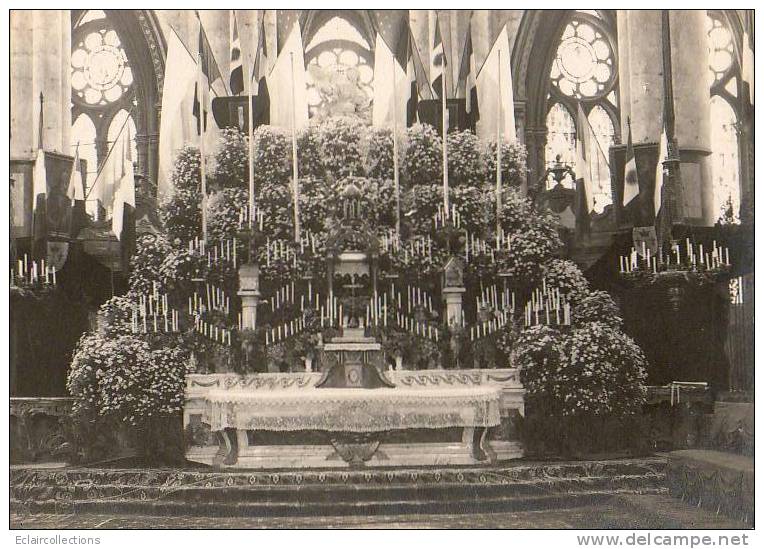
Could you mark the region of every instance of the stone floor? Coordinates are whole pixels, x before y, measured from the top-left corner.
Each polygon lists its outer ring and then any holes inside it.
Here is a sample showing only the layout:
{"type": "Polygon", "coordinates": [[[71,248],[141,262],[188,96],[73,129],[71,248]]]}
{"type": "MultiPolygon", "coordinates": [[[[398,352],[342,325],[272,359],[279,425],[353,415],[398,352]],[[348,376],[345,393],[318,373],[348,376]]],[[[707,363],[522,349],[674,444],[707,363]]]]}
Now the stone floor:
{"type": "Polygon", "coordinates": [[[405,516],[264,518],[250,517],[236,518],[91,515],[60,515],[48,514],[26,515],[11,512],[10,525],[12,529],[260,529],[296,529],[307,528],[336,529],[601,529],[681,528],[744,529],[746,525],[683,503],[667,496],[655,495],[630,495],[615,497],[612,505],[600,505],[563,509],[506,513],[488,513],[470,514],[468,510],[463,514],[405,516]]]}

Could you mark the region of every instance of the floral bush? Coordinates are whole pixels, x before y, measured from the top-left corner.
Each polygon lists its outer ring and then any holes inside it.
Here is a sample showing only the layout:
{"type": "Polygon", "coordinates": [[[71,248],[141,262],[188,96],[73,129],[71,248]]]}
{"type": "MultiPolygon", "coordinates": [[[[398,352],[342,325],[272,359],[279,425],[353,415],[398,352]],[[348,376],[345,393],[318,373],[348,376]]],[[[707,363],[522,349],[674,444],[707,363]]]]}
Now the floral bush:
{"type": "Polygon", "coordinates": [[[231,187],[248,189],[249,174],[248,155],[248,136],[237,128],[229,127],[221,130],[220,135],[220,141],[214,156],[214,160],[210,174],[213,186],[221,189],[231,187]]]}
{"type": "Polygon", "coordinates": [[[131,335],[106,337],[96,334],[86,334],[81,340],[75,352],[67,381],[67,388],[75,400],[75,413],[111,417],[133,426],[141,426],[155,418],[171,415],[181,411],[184,397],[186,354],[181,348],[152,349],[144,339],[131,335]]]}
{"type": "Polygon", "coordinates": [[[593,322],[600,322],[616,330],[621,328],[622,324],[622,319],[620,315],[619,307],[608,293],[600,290],[596,290],[585,294],[576,296],[572,307],[571,320],[574,325],[581,325],[593,322]]]}
{"type": "MultiPolygon", "coordinates": [[[[362,142],[363,164],[364,172],[368,177],[380,179],[393,179],[394,175],[393,140],[392,130],[387,128],[371,127],[366,132],[362,142]]],[[[401,136],[398,137],[399,153],[399,170],[402,156],[401,151],[401,136]]]]}
{"type": "Polygon", "coordinates": [[[405,153],[402,164],[404,176],[403,180],[408,188],[414,185],[427,185],[442,179],[442,141],[435,128],[426,124],[415,124],[407,129],[405,139],[405,153]]]}
{"type": "Polygon", "coordinates": [[[492,179],[485,177],[485,168],[484,148],[480,139],[470,131],[449,133],[447,139],[447,145],[449,176],[449,183],[456,187],[467,185],[478,186],[492,179]]]}
{"type": "Polygon", "coordinates": [[[283,184],[288,182],[291,176],[292,164],[292,152],[290,138],[286,131],[279,128],[268,126],[260,126],[253,131],[254,146],[253,151],[253,159],[255,183],[256,189],[261,189],[268,185],[283,184]]]}
{"type": "Polygon", "coordinates": [[[562,293],[574,301],[580,296],[582,297],[588,294],[589,290],[589,283],[577,265],[573,262],[569,260],[557,258],[552,258],[544,263],[541,272],[542,277],[544,278],[548,287],[556,288],[562,293]]]}
{"type": "Polygon", "coordinates": [[[131,260],[131,267],[129,279],[130,290],[133,295],[146,295],[152,292],[156,288],[163,291],[164,287],[164,277],[162,271],[162,267],[166,258],[171,252],[171,246],[163,235],[144,234],[137,238],[135,251],[131,260]]]}
{"type": "Polygon", "coordinates": [[[366,128],[360,120],[350,117],[327,118],[320,127],[319,135],[321,159],[326,176],[337,180],[345,177],[363,175],[363,168],[362,138],[366,128]]]}
{"type": "MultiPolygon", "coordinates": [[[[516,188],[520,187],[527,179],[527,151],[524,145],[519,142],[509,143],[505,141],[502,145],[502,183],[506,186],[516,188]]],[[[496,140],[488,141],[485,152],[485,180],[496,182],[496,140]]]]}
{"type": "Polygon", "coordinates": [[[186,242],[200,235],[202,226],[201,203],[201,192],[196,188],[179,188],[175,189],[174,193],[161,203],[159,209],[160,218],[163,224],[167,237],[171,241],[177,239],[186,242]]]}
{"type": "Polygon", "coordinates": [[[193,146],[185,145],[176,155],[173,166],[172,179],[175,189],[182,190],[197,190],[198,192],[201,178],[201,157],[199,149],[193,146]]]}

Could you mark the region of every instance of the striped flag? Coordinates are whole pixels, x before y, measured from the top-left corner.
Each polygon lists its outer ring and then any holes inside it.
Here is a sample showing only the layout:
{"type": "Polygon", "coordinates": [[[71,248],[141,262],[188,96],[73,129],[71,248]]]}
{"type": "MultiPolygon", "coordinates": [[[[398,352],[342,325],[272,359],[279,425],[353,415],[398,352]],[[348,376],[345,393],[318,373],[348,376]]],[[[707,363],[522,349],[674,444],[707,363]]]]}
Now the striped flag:
{"type": "Polygon", "coordinates": [[[67,197],[69,198],[71,206],[71,212],[69,233],[72,238],[76,238],[82,228],[87,227],[87,222],[85,206],[84,185],[84,180],[79,152],[79,144],[78,142],[67,189],[67,197]]]}
{"type": "Polygon", "coordinates": [[[212,49],[200,20],[199,21],[198,58],[198,71],[200,71],[200,76],[195,86],[193,105],[193,114],[197,121],[197,134],[202,135],[207,129],[207,120],[210,102],[210,93],[211,89],[217,81],[224,81],[221,73],[214,57],[212,49]],[[204,108],[200,107],[203,102],[204,108]]]}
{"type": "Polygon", "coordinates": [[[441,98],[443,85],[442,80],[445,76],[445,70],[446,62],[444,49],[438,17],[434,10],[430,10],[430,23],[432,42],[430,53],[430,84],[436,97],[441,98]]]}
{"type": "Polygon", "coordinates": [[[636,162],[632,139],[630,121],[627,117],[628,135],[626,155],[626,161],[624,171],[624,186],[622,203],[625,207],[635,198],[639,195],[639,182],[636,162]]]}
{"type": "Polygon", "coordinates": [[[231,9],[229,13],[230,47],[230,69],[229,86],[232,95],[240,95],[244,90],[244,81],[241,44],[235,10],[231,9]]]}

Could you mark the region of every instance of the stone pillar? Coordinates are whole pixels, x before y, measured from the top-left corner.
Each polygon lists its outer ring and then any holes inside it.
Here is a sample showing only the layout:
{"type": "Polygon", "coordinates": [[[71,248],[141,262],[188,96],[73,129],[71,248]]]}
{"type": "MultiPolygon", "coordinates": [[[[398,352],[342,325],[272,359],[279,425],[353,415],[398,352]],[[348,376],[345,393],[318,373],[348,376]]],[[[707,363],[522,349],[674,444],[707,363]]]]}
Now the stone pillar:
{"type": "Polygon", "coordinates": [[[256,264],[248,263],[240,266],[239,270],[240,290],[237,294],[241,297],[242,303],[242,324],[244,329],[255,330],[257,321],[257,308],[259,301],[261,295],[259,291],[259,269],[256,264]]]}
{"type": "MultiPolygon", "coordinates": [[[[677,221],[695,225],[713,225],[718,215],[713,206],[713,179],[711,171],[710,118],[709,91],[707,81],[707,35],[705,27],[705,10],[670,10],[672,60],[676,137],[680,146],[683,202],[677,205],[677,221]]],[[[660,10],[619,10],[618,15],[618,32],[620,75],[621,125],[625,132],[627,117],[631,122],[633,144],[657,143],[662,129],[664,94],[660,10]]],[[[654,173],[654,166],[645,171],[654,173]]]]}
{"type": "Polygon", "coordinates": [[[10,15],[11,29],[10,41],[11,49],[10,67],[11,71],[11,156],[17,158],[33,157],[38,146],[39,108],[39,93],[44,95],[43,116],[43,145],[45,150],[71,154],[70,132],[72,123],[71,112],[70,60],[71,56],[71,18],[69,10],[12,10],[10,15]]]}
{"type": "Polygon", "coordinates": [[[463,295],[467,290],[463,287],[445,287],[442,291],[446,307],[446,321],[449,326],[461,326],[463,315],[463,307],[462,305],[463,295]]]}

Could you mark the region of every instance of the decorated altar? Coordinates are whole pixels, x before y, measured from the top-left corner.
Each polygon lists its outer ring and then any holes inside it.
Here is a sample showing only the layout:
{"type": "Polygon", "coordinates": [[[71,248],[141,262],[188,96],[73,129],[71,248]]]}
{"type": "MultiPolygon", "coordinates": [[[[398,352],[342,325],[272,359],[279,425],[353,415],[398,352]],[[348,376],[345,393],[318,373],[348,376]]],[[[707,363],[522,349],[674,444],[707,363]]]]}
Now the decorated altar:
{"type": "MultiPolygon", "coordinates": [[[[616,306],[606,294],[593,291],[575,264],[555,256],[560,246],[556,219],[520,191],[525,178],[523,146],[484,142],[468,131],[441,136],[429,125],[416,125],[398,133],[347,119],[329,119],[292,134],[264,126],[249,136],[227,129],[205,177],[200,152],[186,147],[177,155],[173,195],[162,204],[163,233],[141,236],[133,259],[129,294],[111,300],[102,309],[102,329],[83,338],[74,359],[68,383],[75,400],[75,412],[90,424],[116,419],[143,433],[155,418],[182,412],[187,460],[224,467],[260,468],[376,464],[409,465],[489,463],[523,456],[522,426],[528,400],[549,427],[565,416],[607,413],[631,415],[644,400],[642,354],[621,331],[616,306]]],[[[535,436],[544,437],[545,429],[534,424],[535,436]]]]}

